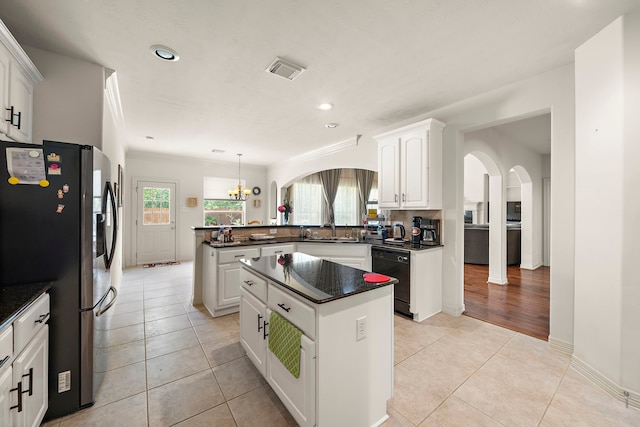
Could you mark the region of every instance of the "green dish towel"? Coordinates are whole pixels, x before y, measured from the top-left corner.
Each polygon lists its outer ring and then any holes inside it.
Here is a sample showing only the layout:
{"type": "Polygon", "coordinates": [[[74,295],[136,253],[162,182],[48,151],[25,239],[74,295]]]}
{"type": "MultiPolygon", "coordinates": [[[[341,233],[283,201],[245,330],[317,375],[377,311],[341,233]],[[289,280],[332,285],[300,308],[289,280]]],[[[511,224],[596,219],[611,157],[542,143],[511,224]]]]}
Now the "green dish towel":
{"type": "Polygon", "coordinates": [[[300,350],[302,331],[296,327],[276,312],[271,311],[269,322],[269,335],[268,348],[273,353],[295,378],[299,378],[300,372],[300,350]]]}

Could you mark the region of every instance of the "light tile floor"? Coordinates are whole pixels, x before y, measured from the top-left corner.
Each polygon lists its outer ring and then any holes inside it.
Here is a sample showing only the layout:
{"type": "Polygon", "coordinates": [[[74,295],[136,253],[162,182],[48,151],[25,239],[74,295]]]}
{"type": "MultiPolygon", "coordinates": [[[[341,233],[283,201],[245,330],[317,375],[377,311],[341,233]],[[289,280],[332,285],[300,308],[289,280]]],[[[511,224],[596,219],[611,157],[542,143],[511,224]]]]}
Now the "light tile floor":
{"type": "MultiPolygon", "coordinates": [[[[47,422],[45,427],[88,426],[207,426],[220,427],[269,426],[294,426],[295,422],[248,359],[239,343],[239,315],[235,314],[213,319],[203,307],[194,307],[189,304],[192,272],[191,262],[173,266],[125,270],[118,303],[101,324],[111,343],[96,360],[96,365],[103,371],[101,387],[94,406],[66,417],[47,422]]],[[[546,342],[464,316],[457,318],[440,313],[419,324],[399,316],[395,317],[395,378],[394,396],[388,403],[389,419],[382,426],[640,426],[640,410],[629,409],[594,386],[569,366],[569,357],[549,349],[546,342]]]]}

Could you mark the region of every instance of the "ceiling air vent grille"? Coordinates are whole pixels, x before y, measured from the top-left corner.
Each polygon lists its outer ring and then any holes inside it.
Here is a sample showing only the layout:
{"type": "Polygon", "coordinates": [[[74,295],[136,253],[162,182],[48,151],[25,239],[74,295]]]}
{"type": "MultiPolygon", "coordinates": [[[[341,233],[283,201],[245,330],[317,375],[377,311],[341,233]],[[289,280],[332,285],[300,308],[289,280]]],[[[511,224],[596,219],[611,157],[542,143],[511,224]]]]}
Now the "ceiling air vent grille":
{"type": "Polygon", "coordinates": [[[290,80],[294,80],[298,76],[305,70],[305,68],[278,57],[267,67],[266,71],[273,74],[283,77],[290,80]]]}

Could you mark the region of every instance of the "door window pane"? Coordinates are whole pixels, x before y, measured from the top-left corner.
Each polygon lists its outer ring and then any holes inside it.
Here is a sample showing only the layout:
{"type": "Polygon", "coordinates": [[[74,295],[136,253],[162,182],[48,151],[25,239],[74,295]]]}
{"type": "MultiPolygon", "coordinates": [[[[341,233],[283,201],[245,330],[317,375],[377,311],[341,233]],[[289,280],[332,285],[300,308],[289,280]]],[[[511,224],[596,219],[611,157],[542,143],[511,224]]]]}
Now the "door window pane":
{"type": "Polygon", "coordinates": [[[143,225],[165,225],[170,224],[171,220],[170,209],[170,188],[143,187],[143,225]]]}

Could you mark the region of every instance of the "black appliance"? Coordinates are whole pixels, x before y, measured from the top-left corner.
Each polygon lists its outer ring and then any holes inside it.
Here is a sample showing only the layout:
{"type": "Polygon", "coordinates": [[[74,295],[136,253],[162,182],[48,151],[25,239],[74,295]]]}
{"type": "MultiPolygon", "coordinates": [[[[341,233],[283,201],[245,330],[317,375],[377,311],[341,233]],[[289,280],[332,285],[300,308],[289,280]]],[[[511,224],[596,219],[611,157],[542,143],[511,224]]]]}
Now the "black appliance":
{"type": "Polygon", "coordinates": [[[410,310],[410,252],[402,250],[382,248],[374,246],[371,250],[372,258],[372,271],[398,279],[398,283],[394,284],[394,311],[403,314],[412,318],[413,316],[410,310]]]}
{"type": "Polygon", "coordinates": [[[416,216],[412,218],[412,233],[411,242],[417,244],[419,244],[421,239],[421,233],[422,217],[418,216],[416,216]]]}
{"type": "Polygon", "coordinates": [[[520,222],[521,220],[521,202],[519,201],[513,201],[511,202],[507,202],[507,218],[506,218],[508,222],[520,222]]]}
{"type": "Polygon", "coordinates": [[[0,141],[0,282],[4,285],[20,286],[32,282],[53,282],[50,290],[51,314],[49,322],[49,373],[48,410],[44,418],[57,418],[94,403],[94,335],[94,319],[114,304],[118,291],[111,285],[108,271],[114,253],[117,233],[117,210],[110,180],[110,161],[104,154],[92,146],[46,141],[41,145],[0,141]]]}

